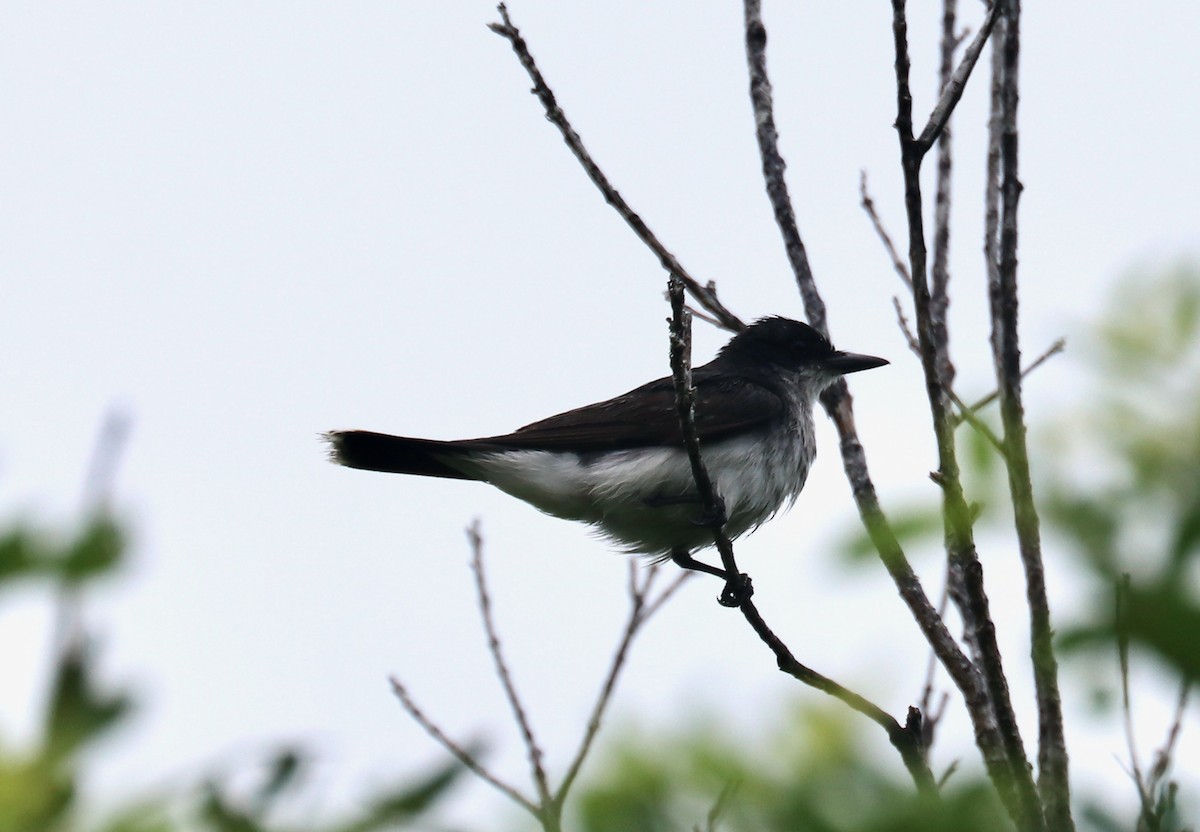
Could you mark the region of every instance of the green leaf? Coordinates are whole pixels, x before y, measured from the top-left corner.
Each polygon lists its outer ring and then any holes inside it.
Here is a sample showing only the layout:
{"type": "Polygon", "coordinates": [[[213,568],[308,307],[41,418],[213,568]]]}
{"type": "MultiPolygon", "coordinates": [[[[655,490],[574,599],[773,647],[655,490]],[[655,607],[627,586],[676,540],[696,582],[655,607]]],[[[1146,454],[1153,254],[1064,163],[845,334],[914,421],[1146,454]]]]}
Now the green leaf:
{"type": "MultiPolygon", "coordinates": [[[[935,537],[940,540],[943,532],[943,522],[940,509],[923,506],[912,506],[890,513],[888,518],[891,529],[901,543],[906,546],[935,537]]],[[[862,562],[876,558],[877,550],[867,530],[859,526],[839,546],[841,553],[848,559],[854,562],[862,562]]]]}
{"type": "Polygon", "coordinates": [[[132,706],[132,699],[123,693],[105,694],[94,687],[92,651],[86,643],[78,643],[64,650],[57,667],[51,691],[45,731],[45,755],[51,763],[59,764],[64,762],[99,734],[115,725],[132,706]]]}
{"type": "Polygon", "coordinates": [[[123,535],[114,521],[106,515],[98,515],[87,527],[66,552],[61,564],[62,576],[69,582],[78,583],[100,574],[111,571],[119,562],[124,549],[123,535]]]}
{"type": "MultiPolygon", "coordinates": [[[[374,798],[371,805],[361,817],[338,827],[341,832],[373,832],[394,827],[416,818],[432,807],[435,802],[443,798],[458,780],[467,770],[464,765],[455,759],[430,774],[411,783],[402,784],[393,791],[382,794],[374,798]]],[[[482,749],[474,748],[467,751],[474,757],[478,757],[482,749]]]]}
{"type": "Polygon", "coordinates": [[[0,538],[0,583],[36,574],[39,570],[39,561],[44,557],[37,542],[26,528],[18,526],[0,538]]]}

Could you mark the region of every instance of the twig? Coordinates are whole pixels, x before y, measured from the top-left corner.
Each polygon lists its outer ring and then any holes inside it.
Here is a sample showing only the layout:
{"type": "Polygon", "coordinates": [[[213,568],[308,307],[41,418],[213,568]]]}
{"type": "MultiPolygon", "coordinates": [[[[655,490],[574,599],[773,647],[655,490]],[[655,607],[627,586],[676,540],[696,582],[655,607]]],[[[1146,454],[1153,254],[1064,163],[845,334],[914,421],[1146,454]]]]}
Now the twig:
{"type": "Polygon", "coordinates": [[[1152,799],[1148,792],[1139,759],[1133,721],[1130,685],[1128,605],[1131,580],[1129,573],[1124,573],[1115,588],[1115,632],[1117,642],[1122,704],[1123,722],[1127,748],[1130,755],[1131,777],[1135,784],[1143,810],[1152,804],[1152,799]]]}
{"type": "MultiPolygon", "coordinates": [[[[1022,381],[1031,373],[1050,358],[1062,352],[1065,348],[1066,342],[1061,338],[1057,340],[1034,361],[1021,372],[1022,381]]],[[[999,390],[994,390],[970,406],[969,410],[976,412],[990,404],[998,398],[999,390]]]]}
{"type": "Polygon", "coordinates": [[[1185,677],[1181,682],[1174,715],[1168,732],[1168,736],[1164,746],[1155,754],[1155,762],[1151,770],[1151,779],[1157,783],[1164,778],[1171,762],[1182,728],[1183,720],[1186,712],[1192,684],[1191,679],[1185,677]]]}
{"type": "Polygon", "coordinates": [[[472,552],[471,568],[475,582],[480,613],[487,637],[488,650],[492,657],[506,697],[525,743],[536,788],[543,806],[548,806],[552,798],[543,763],[544,755],[534,736],[532,729],[506,663],[492,614],[490,598],[483,568],[483,543],[478,520],[466,529],[472,552]]]}
{"type": "MultiPolygon", "coordinates": [[[[971,514],[963,492],[954,439],[954,427],[949,417],[947,389],[941,383],[937,347],[931,319],[920,176],[921,162],[928,147],[914,137],[905,0],[892,0],[897,100],[896,127],[899,139],[909,233],[909,257],[918,340],[938,450],[938,481],[942,488],[946,546],[951,565],[951,596],[962,613],[976,661],[985,682],[987,706],[979,710],[968,706],[975,724],[994,722],[998,734],[985,736],[988,745],[979,744],[990,774],[1011,816],[1022,830],[1045,829],[1037,790],[1033,783],[1007,685],[973,537],[971,514]]],[[[937,106],[958,101],[947,88],[937,106]]],[[[930,121],[944,124],[951,114],[948,110],[930,121]]],[[[980,37],[991,31],[991,25],[983,27],[972,48],[982,44],[980,37]]],[[[964,83],[970,68],[961,74],[964,83]]]]}
{"type": "Polygon", "coordinates": [[[929,120],[916,143],[922,156],[932,146],[945,126],[962,95],[971,73],[997,19],[1000,0],[995,0],[990,3],[986,18],[978,33],[965,52],[962,60],[959,65],[943,88],[941,96],[930,116],[929,120]]]}
{"type": "Polygon", "coordinates": [[[740,782],[736,780],[730,780],[724,786],[706,816],[704,832],[716,832],[716,823],[725,810],[733,795],[740,786],[740,782]]]}
{"type": "Polygon", "coordinates": [[[394,693],[407,713],[437,742],[475,774],[530,812],[536,816],[540,814],[538,806],[514,788],[500,780],[490,772],[468,751],[448,737],[436,724],[432,722],[416,704],[406,688],[398,678],[394,676],[389,680],[394,693]]]}
{"type": "Polygon", "coordinates": [[[489,24],[491,30],[509,41],[520,62],[534,83],[532,92],[541,101],[548,119],[558,128],[565,142],[609,204],[615,209],[643,242],[654,252],[663,268],[669,273],[678,276],[685,284],[689,293],[727,329],[736,332],[745,328],[745,324],[719,301],[713,283],[702,284],[690,276],[670,251],[658,240],[638,214],[630,207],[589,154],[540,72],[524,40],[510,18],[505,3],[499,3],[498,9],[502,22],[489,24]]]}
{"type": "Polygon", "coordinates": [[[869,218],[876,233],[884,247],[891,261],[893,268],[908,288],[912,291],[912,279],[907,266],[901,258],[890,236],[877,213],[874,202],[869,193],[868,188],[866,170],[861,170],[860,175],[860,203],[869,218]]]}
{"type": "Polygon", "coordinates": [[[1165,808],[1165,800],[1170,796],[1163,793],[1163,782],[1166,778],[1181,731],[1192,681],[1185,676],[1182,680],[1174,714],[1164,745],[1156,752],[1153,764],[1147,776],[1140,765],[1135,734],[1130,679],[1129,649],[1130,641],[1129,618],[1129,597],[1131,589],[1131,579],[1129,573],[1123,573],[1115,588],[1115,625],[1121,686],[1121,701],[1125,736],[1130,759],[1128,772],[1135,785],[1139,801],[1138,831],[1160,829],[1159,815],[1165,808]]]}
{"type": "MultiPolygon", "coordinates": [[[[82,509],[90,522],[104,522],[109,512],[116,472],[131,431],[132,418],[121,408],[113,407],[104,415],[84,478],[82,490],[82,509]]],[[[56,666],[62,667],[73,651],[78,651],[87,640],[82,620],[83,609],[81,588],[77,581],[62,581],[56,587],[53,612],[54,618],[51,638],[52,652],[57,657],[56,666]]]]}
{"type": "MultiPolygon", "coordinates": [[[[975,414],[972,408],[965,404],[952,388],[947,386],[945,391],[950,400],[958,409],[958,413],[952,417],[954,428],[965,420],[976,430],[995,448],[1003,459],[1006,455],[1006,451],[1001,441],[986,423],[979,419],[975,414]]],[[[897,315],[898,324],[909,348],[918,358],[922,355],[920,345],[917,338],[912,332],[899,298],[894,296],[893,305],[897,315]]],[[[939,615],[944,611],[939,607],[939,615]]]]}
{"type": "Polygon", "coordinates": [[[1020,0],[1001,0],[1004,25],[994,48],[1001,52],[1000,74],[992,80],[999,89],[1000,112],[990,125],[997,132],[1000,155],[1000,213],[998,269],[989,278],[992,320],[992,341],[1007,459],[1007,468],[1020,554],[1026,577],[1026,596],[1030,611],[1031,649],[1039,723],[1039,785],[1049,828],[1066,832],[1074,829],[1069,802],[1068,762],[1050,616],[1040,538],[1039,520],[1033,497],[1021,387],[1021,367],[1018,326],[1017,239],[1017,206],[1022,187],[1018,175],[1018,132],[1017,128],[1020,0]]]}
{"type": "MultiPolygon", "coordinates": [[[[894,747],[898,750],[918,789],[927,794],[936,794],[932,775],[924,758],[919,716],[904,727],[875,704],[801,663],[765,622],[749,594],[727,584],[721,598],[723,604],[737,606],[760,638],[775,653],[778,669],[806,684],[836,698],[874,721],[885,729],[894,747]]],[[[677,280],[671,280],[668,292],[672,300],[671,361],[681,428],[704,514],[708,516],[724,515],[702,460],[694,418],[689,358],[690,350],[690,320],[683,306],[683,288],[677,280]]],[[[740,576],[730,543],[721,524],[713,524],[714,540],[720,550],[728,581],[740,576]]]]}
{"type": "MultiPolygon", "coordinates": [[[[987,719],[988,695],[978,671],[963,653],[928,598],[881,509],[855,425],[852,401],[845,380],[839,380],[822,395],[821,402],[838,429],[843,466],[862,520],[882,560],[912,614],[973,713],[976,738],[986,760],[998,760],[1000,741],[995,724],[987,719]]],[[[744,4],[751,97],[767,192],[790,254],[797,255],[793,266],[808,317],[813,326],[827,333],[825,308],[801,246],[789,245],[788,240],[799,237],[783,180],[782,159],[778,150],[765,57],[766,33],[759,0],[745,0],[744,4]]]]}
{"type": "Polygon", "coordinates": [[[677,409],[683,432],[683,438],[702,508],[702,516],[709,519],[714,542],[721,559],[726,581],[720,600],[724,606],[738,606],[743,597],[748,597],[750,586],[749,578],[741,573],[737,566],[731,542],[723,530],[726,520],[723,501],[716,491],[700,455],[699,440],[694,425],[694,411],[695,393],[692,383],[690,358],[691,350],[691,316],[685,307],[684,284],[675,274],[668,279],[668,294],[672,310],[670,321],[670,357],[677,409]]]}
{"type": "Polygon", "coordinates": [[[755,125],[766,188],[777,224],[783,237],[787,257],[794,273],[810,324],[828,338],[829,333],[824,303],[817,290],[804,245],[798,229],[785,178],[786,164],[778,148],[778,136],[773,113],[772,89],[766,68],[766,49],[767,35],[761,12],[761,0],[744,0],[745,37],[750,81],[749,91],[755,118],[755,125]]]}
{"type": "MultiPolygon", "coordinates": [[[[953,168],[952,149],[952,137],[948,115],[938,141],[934,213],[933,254],[931,268],[930,310],[931,332],[936,353],[935,362],[940,382],[947,391],[953,391],[955,371],[949,352],[948,309],[950,303],[949,288],[949,252],[951,221],[951,188],[953,168]]],[[[952,82],[954,57],[959,41],[955,34],[957,0],[943,0],[942,36],[940,49],[939,90],[943,93],[952,82]]]]}
{"type": "Polygon", "coordinates": [[[598,733],[602,719],[615,688],[618,677],[625,663],[629,649],[636,634],[671,595],[692,575],[682,570],[667,587],[653,599],[649,595],[660,569],[660,564],[653,564],[643,571],[637,562],[630,560],[628,591],[630,602],[630,610],[622,635],[591,713],[580,745],[554,797],[555,801],[561,805],[577,777],[582,766],[598,733]],[[639,583],[638,576],[641,570],[645,576],[639,583]]]}

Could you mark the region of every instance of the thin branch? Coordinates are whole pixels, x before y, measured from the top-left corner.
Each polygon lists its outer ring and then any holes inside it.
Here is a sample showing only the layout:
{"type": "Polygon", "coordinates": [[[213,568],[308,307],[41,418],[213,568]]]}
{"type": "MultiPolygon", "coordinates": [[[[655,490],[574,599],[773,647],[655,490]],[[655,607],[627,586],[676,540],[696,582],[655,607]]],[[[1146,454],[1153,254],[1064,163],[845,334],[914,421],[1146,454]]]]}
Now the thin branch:
{"type": "Polygon", "coordinates": [[[609,204],[614,208],[639,237],[655,254],[664,270],[679,277],[685,284],[689,293],[727,329],[736,332],[745,328],[745,324],[719,301],[713,283],[702,284],[690,276],[675,257],[656,237],[637,213],[630,207],[589,154],[540,72],[524,40],[510,18],[505,3],[497,6],[502,22],[489,24],[491,30],[509,41],[520,62],[534,83],[532,92],[541,102],[548,118],[559,130],[565,142],[609,204]]]}
{"type": "MultiPolygon", "coordinates": [[[[953,418],[953,424],[955,428],[964,421],[968,423],[977,431],[995,448],[1002,458],[1006,457],[1006,451],[1002,442],[985,422],[979,419],[972,408],[964,403],[952,388],[946,387],[946,394],[959,411],[953,418]]],[[[893,305],[897,315],[898,324],[909,348],[919,358],[922,354],[917,337],[913,334],[899,298],[894,296],[893,305]]],[[[944,611],[939,607],[939,615],[944,611]]]]}
{"type": "Polygon", "coordinates": [[[1124,729],[1127,747],[1130,757],[1130,775],[1136,787],[1143,813],[1152,802],[1140,764],[1134,729],[1130,688],[1128,605],[1131,579],[1129,573],[1124,573],[1115,588],[1115,626],[1121,687],[1121,699],[1124,729]]]}
{"type": "MultiPolygon", "coordinates": [[[[1057,340],[1021,372],[1021,379],[1024,380],[1031,373],[1050,358],[1064,351],[1066,343],[1064,338],[1057,340]]],[[[977,412],[990,404],[998,398],[999,390],[994,390],[967,408],[973,412],[977,412]]]]}
{"type": "Polygon", "coordinates": [[[1001,53],[1000,72],[992,84],[999,87],[1000,112],[990,125],[999,134],[995,140],[1000,150],[1000,210],[998,267],[989,283],[992,319],[992,342],[1005,445],[1008,449],[1008,477],[1021,559],[1026,575],[1026,596],[1030,611],[1031,649],[1039,723],[1039,785],[1049,828],[1063,832],[1074,830],[1069,801],[1068,761],[1050,615],[1041,548],[1039,520],[1033,496],[1021,387],[1021,366],[1018,327],[1017,236],[1017,206],[1022,187],[1018,174],[1018,77],[1020,46],[1020,0],[1001,0],[1004,23],[994,48],[1001,53]]]}
{"type": "MultiPolygon", "coordinates": [[[[822,404],[838,430],[843,466],[863,523],[900,594],[973,713],[976,738],[986,760],[1001,759],[999,736],[995,724],[985,716],[989,711],[988,694],[978,671],[958,646],[920,584],[882,510],[868,468],[865,453],[856,431],[852,401],[845,380],[839,380],[821,396],[822,404]]],[[[750,92],[767,193],[784,237],[809,320],[815,328],[828,332],[825,308],[801,246],[794,245],[799,238],[783,178],[783,164],[778,148],[765,56],[767,38],[759,0],[744,0],[747,52],[750,75],[750,92]]]]}
{"type": "Polygon", "coordinates": [[[1191,679],[1184,677],[1181,682],[1174,715],[1168,732],[1168,736],[1164,746],[1155,754],[1155,761],[1151,771],[1151,777],[1155,784],[1164,778],[1174,754],[1182,728],[1183,720],[1186,712],[1192,684],[1191,679]]]}
{"type": "Polygon", "coordinates": [[[483,543],[478,520],[466,529],[472,551],[471,568],[475,582],[480,613],[487,637],[488,650],[492,657],[506,697],[525,743],[536,788],[543,806],[548,806],[552,798],[543,763],[544,755],[534,736],[532,729],[506,663],[492,614],[491,603],[483,567],[483,543]]]}
{"type": "Polygon", "coordinates": [[[1001,0],[996,0],[989,4],[987,15],[979,31],[965,52],[962,60],[943,89],[941,96],[930,116],[929,121],[916,142],[919,152],[923,155],[935,142],[944,128],[963,93],[970,75],[998,17],[998,10],[1001,0]]]}
{"type": "MultiPolygon", "coordinates": [[[[950,301],[949,290],[949,253],[951,222],[951,188],[953,168],[951,131],[948,114],[938,141],[934,213],[933,255],[931,267],[930,315],[936,366],[940,382],[947,391],[953,391],[955,371],[949,352],[948,311],[950,301]]],[[[954,55],[959,41],[955,34],[957,11],[957,0],[943,0],[941,59],[939,70],[939,90],[944,92],[952,82],[954,55]]]]}
{"type": "Polygon", "coordinates": [[[634,638],[640,629],[692,573],[681,571],[667,588],[652,599],[650,592],[660,569],[660,564],[653,564],[643,571],[636,561],[630,560],[628,593],[630,602],[630,610],[621,637],[598,696],[591,713],[580,745],[554,797],[555,802],[561,805],[577,777],[597,735],[605,712],[615,689],[617,680],[627,658],[628,652],[634,638]],[[639,583],[639,572],[645,575],[639,583]]]}
{"type": "Polygon", "coordinates": [[[912,279],[907,266],[900,256],[890,236],[877,213],[874,202],[869,193],[868,188],[866,170],[861,170],[860,175],[860,203],[869,218],[876,233],[884,247],[895,271],[911,292],[912,288],[912,279]]]}
{"type": "MultiPolygon", "coordinates": [[[[883,727],[903,760],[919,790],[930,795],[936,794],[933,777],[924,758],[919,713],[905,727],[876,705],[801,663],[765,622],[748,593],[728,584],[722,598],[722,604],[738,606],[751,626],[776,657],[778,669],[802,682],[838,699],[883,727]]],[[[671,339],[671,363],[682,433],[705,516],[715,517],[724,515],[702,459],[694,419],[693,394],[688,357],[690,353],[690,319],[683,305],[683,289],[678,280],[671,280],[668,291],[672,300],[671,339]]],[[[731,546],[721,524],[713,524],[714,540],[720,550],[728,579],[739,575],[731,546]]]]}
{"type": "Polygon", "coordinates": [[[389,680],[394,693],[407,713],[419,725],[435,740],[472,772],[517,803],[535,816],[540,816],[540,808],[514,788],[500,780],[490,772],[468,751],[448,737],[436,724],[432,722],[416,704],[406,688],[398,678],[394,676],[389,680]]]}
{"type": "Polygon", "coordinates": [[[691,373],[691,316],[685,307],[684,283],[673,274],[668,281],[668,295],[673,313],[670,319],[670,360],[678,414],[683,431],[683,439],[701,504],[701,516],[707,520],[722,562],[726,583],[719,600],[725,606],[738,606],[751,592],[750,578],[739,571],[730,539],[724,532],[726,517],[723,500],[716,491],[700,455],[699,440],[694,425],[695,394],[691,373]]]}
{"type": "Polygon", "coordinates": [[[783,237],[787,257],[794,273],[810,324],[824,335],[829,336],[825,306],[816,286],[805,248],[798,229],[785,178],[786,164],[778,148],[778,135],[774,119],[772,89],[766,67],[766,51],[767,35],[761,12],[761,0],[744,0],[745,37],[750,81],[749,91],[755,119],[755,125],[766,189],[777,224],[783,237]]]}
{"type": "MultiPolygon", "coordinates": [[[[951,567],[951,595],[962,614],[967,631],[967,639],[986,685],[986,706],[978,709],[968,706],[976,726],[994,723],[998,735],[977,733],[988,770],[1012,818],[1023,831],[1045,829],[1037,791],[1030,774],[1004,671],[973,537],[972,515],[963,492],[946,389],[942,384],[938,366],[938,351],[932,324],[930,293],[928,284],[920,169],[926,147],[913,137],[913,114],[905,0],[892,0],[897,102],[896,127],[899,139],[909,233],[909,270],[912,278],[917,333],[938,452],[938,483],[942,486],[946,544],[951,567]]],[[[951,101],[951,106],[935,118],[944,125],[959,97],[946,90],[938,106],[951,101]]],[[[979,33],[991,32],[988,25],[979,33]]]]}

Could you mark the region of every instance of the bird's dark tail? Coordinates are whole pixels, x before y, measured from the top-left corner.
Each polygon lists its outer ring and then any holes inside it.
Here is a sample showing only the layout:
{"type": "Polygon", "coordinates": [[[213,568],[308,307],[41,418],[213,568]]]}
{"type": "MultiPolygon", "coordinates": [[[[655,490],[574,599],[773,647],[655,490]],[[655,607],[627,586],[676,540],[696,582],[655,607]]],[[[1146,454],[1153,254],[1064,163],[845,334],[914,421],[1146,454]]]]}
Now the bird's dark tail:
{"type": "Polygon", "coordinates": [[[374,471],[462,479],[474,479],[441,460],[453,456],[457,450],[456,443],[403,437],[358,430],[352,431],[333,431],[323,435],[329,444],[331,460],[347,467],[374,471]]]}

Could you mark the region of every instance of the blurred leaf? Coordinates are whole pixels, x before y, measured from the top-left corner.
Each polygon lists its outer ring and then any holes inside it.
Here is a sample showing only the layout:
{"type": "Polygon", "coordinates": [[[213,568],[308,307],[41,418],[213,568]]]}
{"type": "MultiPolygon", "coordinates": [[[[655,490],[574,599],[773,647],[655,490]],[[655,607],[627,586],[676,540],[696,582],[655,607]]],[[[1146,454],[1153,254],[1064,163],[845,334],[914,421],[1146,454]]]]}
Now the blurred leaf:
{"type": "Polygon", "coordinates": [[[1190,506],[1185,507],[1183,516],[1179,524],[1170,552],[1170,558],[1173,564],[1180,565],[1189,557],[1194,555],[1200,542],[1200,494],[1197,494],[1198,499],[1194,499],[1190,506]]]}
{"type": "Polygon", "coordinates": [[[267,776],[254,797],[255,814],[261,817],[287,790],[297,787],[306,772],[308,760],[301,748],[288,746],[279,749],[267,763],[268,769],[267,776]]]}
{"type": "Polygon", "coordinates": [[[62,561],[61,568],[63,576],[69,582],[76,583],[109,571],[119,563],[124,547],[123,537],[118,526],[109,516],[97,515],[76,541],[68,549],[62,561]]]}
{"type": "Polygon", "coordinates": [[[1110,580],[1119,572],[1117,550],[1117,542],[1119,514],[1101,500],[1082,498],[1068,492],[1065,487],[1059,486],[1051,489],[1051,496],[1045,500],[1045,516],[1083,550],[1090,560],[1092,565],[1110,580]]]}
{"type": "Polygon", "coordinates": [[[52,765],[64,761],[99,734],[114,725],[131,707],[133,701],[123,693],[107,695],[94,688],[92,650],[86,642],[79,641],[64,650],[59,660],[51,690],[45,730],[45,754],[52,765]]]}
{"type": "Polygon", "coordinates": [[[215,781],[206,784],[200,808],[200,816],[207,827],[215,832],[266,832],[266,830],[250,812],[237,809],[226,796],[221,785],[215,781]]]}
{"type": "MultiPolygon", "coordinates": [[[[361,817],[338,827],[339,832],[372,832],[403,825],[425,813],[438,801],[442,799],[467,770],[459,761],[452,760],[439,769],[411,783],[403,784],[391,792],[378,795],[372,799],[372,804],[361,817]]],[[[483,749],[475,748],[468,751],[474,756],[481,754],[483,749]]]]}
{"type": "Polygon", "coordinates": [[[576,828],[588,832],[661,832],[701,828],[714,802],[734,783],[716,828],[721,832],[950,832],[1008,832],[1011,826],[989,783],[961,773],[944,788],[941,803],[920,798],[893,760],[872,752],[852,716],[829,706],[800,708],[790,719],[770,730],[766,743],[726,737],[709,728],[693,729],[674,737],[641,730],[626,736],[617,751],[578,798],[576,828]]]}
{"type": "MultiPolygon", "coordinates": [[[[936,536],[937,541],[942,539],[943,523],[940,507],[911,506],[891,512],[888,518],[892,531],[903,546],[915,544],[936,536]]],[[[877,554],[876,548],[867,531],[859,524],[839,546],[841,553],[849,560],[859,562],[874,560],[877,554]]]]}
{"type": "Polygon", "coordinates": [[[99,827],[99,832],[179,832],[179,827],[168,818],[166,802],[161,800],[136,804],[125,807],[99,827]]]}
{"type": "Polygon", "coordinates": [[[26,577],[39,571],[40,554],[37,544],[28,530],[18,525],[0,538],[0,583],[20,577],[26,577]]]}
{"type": "Polygon", "coordinates": [[[73,782],[41,758],[22,760],[0,757],[0,830],[7,832],[42,832],[56,827],[72,804],[75,794],[73,782]]]}
{"type": "Polygon", "coordinates": [[[1177,583],[1148,589],[1133,585],[1129,589],[1127,619],[1130,638],[1150,647],[1179,670],[1182,676],[1193,678],[1200,676],[1200,609],[1193,600],[1183,596],[1177,583]]]}

